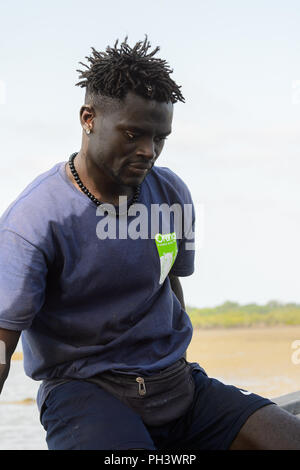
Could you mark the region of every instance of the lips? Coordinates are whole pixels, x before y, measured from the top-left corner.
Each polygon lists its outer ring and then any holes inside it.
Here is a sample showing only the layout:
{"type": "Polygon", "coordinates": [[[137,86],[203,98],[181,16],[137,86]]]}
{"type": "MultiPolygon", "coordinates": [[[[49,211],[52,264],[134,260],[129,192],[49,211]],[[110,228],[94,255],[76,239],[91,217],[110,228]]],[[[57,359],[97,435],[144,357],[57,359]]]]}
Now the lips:
{"type": "Polygon", "coordinates": [[[151,164],[147,164],[140,162],[132,162],[127,165],[128,170],[132,173],[136,175],[140,175],[143,176],[151,169],[153,165],[151,164]]]}
{"type": "Polygon", "coordinates": [[[147,170],[151,169],[152,165],[147,164],[138,162],[132,162],[134,163],[130,163],[127,165],[133,168],[143,170],[147,170]]]}

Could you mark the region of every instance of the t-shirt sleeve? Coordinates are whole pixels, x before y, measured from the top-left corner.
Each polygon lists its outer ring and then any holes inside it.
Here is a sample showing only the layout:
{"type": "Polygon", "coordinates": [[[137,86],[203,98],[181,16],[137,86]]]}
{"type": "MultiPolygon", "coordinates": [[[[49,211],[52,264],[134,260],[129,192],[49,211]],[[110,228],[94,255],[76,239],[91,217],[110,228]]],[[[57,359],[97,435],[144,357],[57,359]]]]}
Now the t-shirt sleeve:
{"type": "Polygon", "coordinates": [[[2,229],[0,232],[0,327],[7,329],[19,331],[29,328],[36,314],[40,309],[44,301],[47,270],[47,265],[45,257],[42,251],[18,234],[8,229],[2,229]]]}
{"type": "Polygon", "coordinates": [[[182,215],[181,220],[182,225],[180,230],[181,234],[178,243],[178,253],[170,273],[176,276],[182,277],[191,275],[194,271],[195,249],[195,209],[189,190],[185,186],[185,202],[182,209],[182,215]]]}

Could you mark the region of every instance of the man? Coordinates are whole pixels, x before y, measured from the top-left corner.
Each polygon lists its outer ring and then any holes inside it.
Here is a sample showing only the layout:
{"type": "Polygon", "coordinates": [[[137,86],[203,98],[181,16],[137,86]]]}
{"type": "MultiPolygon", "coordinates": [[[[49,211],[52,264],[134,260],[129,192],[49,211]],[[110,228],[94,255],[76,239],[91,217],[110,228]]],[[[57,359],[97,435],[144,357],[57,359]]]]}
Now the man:
{"type": "Polygon", "coordinates": [[[78,85],[86,88],[85,104],[80,111],[80,120],[83,131],[80,151],[34,180],[10,206],[0,220],[0,283],[1,295],[0,318],[0,340],[6,344],[6,364],[1,366],[1,390],[8,373],[10,359],[22,331],[25,373],[34,379],[43,381],[38,396],[41,421],[46,430],[49,449],[283,449],[300,449],[300,422],[267,399],[209,378],[199,364],[188,364],[184,358],[193,332],[186,312],[179,277],[192,274],[194,259],[193,243],[194,215],[191,196],[185,184],[170,169],[153,166],[161,152],[166,138],[171,132],[174,103],[184,100],[179,88],[170,76],[171,71],[165,61],[154,57],[159,48],[149,53],[148,37],[131,48],[126,41],[101,53],[94,50],[78,85]],[[160,211],[157,220],[157,208],[174,208],[178,211],[160,211]]]}

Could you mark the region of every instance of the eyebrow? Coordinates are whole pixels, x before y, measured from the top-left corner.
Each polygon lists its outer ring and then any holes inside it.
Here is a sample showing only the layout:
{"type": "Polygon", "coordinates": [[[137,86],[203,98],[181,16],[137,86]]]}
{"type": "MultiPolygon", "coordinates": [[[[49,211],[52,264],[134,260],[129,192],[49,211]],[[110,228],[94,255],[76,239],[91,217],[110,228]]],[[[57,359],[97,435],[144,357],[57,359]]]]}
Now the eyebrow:
{"type": "MultiPolygon", "coordinates": [[[[130,124],[126,125],[120,125],[116,127],[121,130],[130,130],[134,132],[141,133],[139,134],[147,133],[147,131],[146,130],[139,127],[135,125],[131,125],[130,124]]],[[[169,131],[164,133],[158,134],[161,136],[166,136],[170,135],[172,131],[171,130],[169,131]]]]}

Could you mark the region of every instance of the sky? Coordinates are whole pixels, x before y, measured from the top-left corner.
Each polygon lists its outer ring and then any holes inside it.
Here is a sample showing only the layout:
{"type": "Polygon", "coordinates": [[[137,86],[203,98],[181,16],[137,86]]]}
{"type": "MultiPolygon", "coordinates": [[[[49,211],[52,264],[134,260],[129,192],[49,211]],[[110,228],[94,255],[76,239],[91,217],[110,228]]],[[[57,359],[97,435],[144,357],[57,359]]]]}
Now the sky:
{"type": "Polygon", "coordinates": [[[33,179],[80,148],[81,132],[78,115],[84,92],[77,87],[79,62],[89,55],[92,47],[102,50],[127,36],[130,46],[147,35],[153,47],[160,46],[158,57],[165,58],[173,70],[172,78],[181,86],[186,102],[175,104],[173,131],[157,164],[170,167],[188,184],[197,210],[197,239],[194,275],[182,279],[186,303],[195,307],[216,306],[228,300],[242,303],[265,303],[271,300],[300,303],[300,160],[299,155],[300,133],[300,2],[291,0],[281,1],[188,0],[184,2],[164,0],[115,2],[66,0],[48,2],[1,0],[0,8],[0,214],[33,179]]]}

